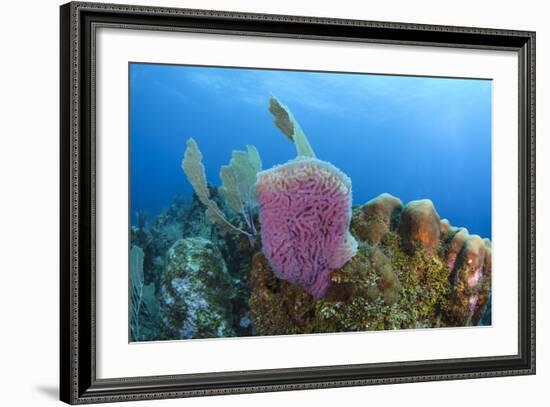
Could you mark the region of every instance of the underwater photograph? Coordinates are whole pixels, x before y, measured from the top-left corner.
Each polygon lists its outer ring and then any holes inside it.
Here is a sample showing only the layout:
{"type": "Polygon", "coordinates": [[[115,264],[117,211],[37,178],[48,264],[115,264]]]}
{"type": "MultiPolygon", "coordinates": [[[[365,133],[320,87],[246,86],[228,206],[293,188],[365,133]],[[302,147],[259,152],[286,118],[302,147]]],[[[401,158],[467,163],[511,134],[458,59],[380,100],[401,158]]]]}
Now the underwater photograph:
{"type": "Polygon", "coordinates": [[[130,342],[300,334],[491,326],[492,97],[491,79],[406,76],[358,73],[134,63],[129,63],[129,278],[128,329],[130,342]]]}

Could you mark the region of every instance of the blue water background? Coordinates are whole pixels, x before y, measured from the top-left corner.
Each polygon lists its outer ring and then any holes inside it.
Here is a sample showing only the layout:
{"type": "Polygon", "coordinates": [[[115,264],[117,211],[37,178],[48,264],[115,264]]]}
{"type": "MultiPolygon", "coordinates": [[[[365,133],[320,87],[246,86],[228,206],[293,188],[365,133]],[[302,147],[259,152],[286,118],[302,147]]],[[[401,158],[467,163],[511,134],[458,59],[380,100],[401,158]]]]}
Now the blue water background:
{"type": "Polygon", "coordinates": [[[219,167],[228,163],[233,149],[245,149],[246,144],[254,144],[260,152],[264,169],[286,162],[296,156],[295,147],[273,124],[273,117],[268,110],[268,99],[271,94],[288,106],[304,130],[318,158],[330,161],[352,179],[354,204],[361,204],[386,191],[405,202],[427,198],[432,200],[440,216],[483,237],[491,237],[491,156],[492,82],[488,80],[286,71],[142,64],[130,64],[130,160],[131,210],[133,223],[136,211],[146,211],[152,216],[168,206],[176,195],[191,196],[192,188],[180,167],[187,139],[192,136],[201,148],[208,181],[220,186],[219,167]]]}

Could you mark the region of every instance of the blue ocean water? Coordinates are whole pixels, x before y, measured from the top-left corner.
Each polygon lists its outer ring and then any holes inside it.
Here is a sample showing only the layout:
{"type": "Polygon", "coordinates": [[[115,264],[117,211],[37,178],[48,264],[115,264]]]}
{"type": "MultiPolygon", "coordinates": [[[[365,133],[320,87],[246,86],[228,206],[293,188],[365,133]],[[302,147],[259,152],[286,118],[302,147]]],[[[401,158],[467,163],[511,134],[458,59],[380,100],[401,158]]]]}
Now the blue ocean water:
{"type": "Polygon", "coordinates": [[[259,150],[265,169],[292,159],[296,156],[294,145],[273,125],[273,117],[268,110],[269,95],[275,96],[290,109],[306,134],[318,158],[333,163],[352,179],[354,204],[362,204],[385,191],[404,201],[428,198],[432,200],[441,218],[448,218],[453,225],[465,227],[472,233],[491,238],[491,190],[492,82],[487,80],[310,72],[141,64],[130,64],[130,197],[133,223],[136,211],[146,211],[153,216],[169,205],[176,195],[191,196],[192,188],[181,169],[186,140],[192,136],[201,148],[208,181],[219,186],[219,168],[229,161],[232,149],[245,149],[246,144],[253,144],[259,150]]]}

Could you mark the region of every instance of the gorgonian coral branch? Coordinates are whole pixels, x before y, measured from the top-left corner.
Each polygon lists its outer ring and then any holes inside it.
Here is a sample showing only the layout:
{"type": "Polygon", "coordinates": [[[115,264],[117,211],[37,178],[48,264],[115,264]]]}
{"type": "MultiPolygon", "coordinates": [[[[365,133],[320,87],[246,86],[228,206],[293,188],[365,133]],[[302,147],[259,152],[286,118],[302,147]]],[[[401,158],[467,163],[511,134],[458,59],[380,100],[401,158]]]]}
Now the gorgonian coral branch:
{"type": "Polygon", "coordinates": [[[270,96],[269,103],[269,110],[275,117],[274,124],[282,131],[285,136],[295,143],[298,156],[315,157],[315,154],[308,140],[300,126],[289,109],[274,96],[270,96]]]}
{"type": "Polygon", "coordinates": [[[130,331],[132,340],[137,341],[142,340],[141,327],[145,317],[150,322],[156,318],[159,308],[159,304],[155,294],[155,287],[154,283],[145,284],[144,279],[143,265],[144,261],[144,252],[140,247],[133,245],[130,251],[131,310],[130,331]]]}
{"type": "Polygon", "coordinates": [[[234,151],[232,160],[228,166],[223,166],[220,174],[224,183],[222,187],[222,192],[230,207],[243,216],[250,230],[246,231],[234,225],[228,221],[215,201],[211,199],[207,184],[204,165],[202,163],[202,155],[195,140],[191,138],[187,140],[187,146],[182,164],[182,168],[199,199],[207,208],[206,213],[209,219],[219,225],[223,232],[232,232],[241,233],[252,238],[255,233],[251,212],[247,205],[251,205],[251,201],[258,203],[254,193],[250,192],[255,184],[257,168],[261,168],[261,162],[258,152],[254,147],[248,146],[248,152],[234,151]]]}
{"type": "Polygon", "coordinates": [[[233,151],[231,160],[229,164],[221,167],[220,176],[222,183],[220,191],[226,200],[229,206],[236,212],[242,215],[250,230],[255,234],[255,228],[253,220],[253,213],[258,204],[255,188],[256,179],[256,175],[261,169],[262,165],[258,150],[253,146],[247,145],[247,151],[233,151]]]}

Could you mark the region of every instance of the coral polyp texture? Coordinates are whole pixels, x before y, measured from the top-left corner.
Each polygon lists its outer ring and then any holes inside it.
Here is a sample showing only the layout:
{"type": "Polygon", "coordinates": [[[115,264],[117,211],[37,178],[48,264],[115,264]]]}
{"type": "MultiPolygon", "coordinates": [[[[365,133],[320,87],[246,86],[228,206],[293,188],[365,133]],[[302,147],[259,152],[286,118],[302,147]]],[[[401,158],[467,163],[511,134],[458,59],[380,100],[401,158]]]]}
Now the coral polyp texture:
{"type": "Polygon", "coordinates": [[[352,198],[351,181],[347,176],[331,164],[314,158],[304,158],[300,157],[288,163],[259,173],[256,189],[260,204],[260,217],[262,244],[262,249],[276,276],[291,283],[301,285],[312,295],[317,298],[324,296],[330,284],[330,278],[332,271],[341,267],[353,257],[357,250],[357,243],[349,231],[352,198]]]}

